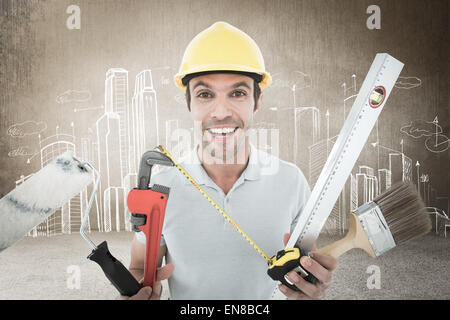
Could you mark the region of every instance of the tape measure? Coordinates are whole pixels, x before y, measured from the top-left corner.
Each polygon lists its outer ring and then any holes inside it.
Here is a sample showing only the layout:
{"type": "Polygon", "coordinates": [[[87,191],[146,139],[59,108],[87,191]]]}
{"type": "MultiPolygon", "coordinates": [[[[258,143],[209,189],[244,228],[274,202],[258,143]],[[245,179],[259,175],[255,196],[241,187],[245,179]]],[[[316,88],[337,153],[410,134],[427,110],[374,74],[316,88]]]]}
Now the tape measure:
{"type": "Polygon", "coordinates": [[[164,146],[161,145],[157,147],[160,151],[162,153],[171,159],[175,166],[199,191],[217,210],[243,237],[243,238],[247,240],[260,255],[266,260],[269,265],[272,265],[272,259],[252,240],[235,222],[202,188],[189,174],[181,165],[176,162],[172,156],[164,146]]]}
{"type": "MultiPolygon", "coordinates": [[[[275,280],[279,281],[293,290],[299,290],[287,278],[287,274],[292,271],[296,271],[310,282],[314,282],[314,277],[301,268],[299,260],[302,255],[307,255],[311,249],[328,217],[376,121],[403,67],[404,64],[387,54],[377,54],[363,83],[359,93],[334,145],[325,165],[303,210],[299,217],[297,224],[285,248],[270,258],[233,220],[194,180],[181,165],[176,162],[164,146],[158,146],[159,150],[173,161],[174,165],[222,215],[252,246],[269,264],[268,274],[275,280]]],[[[272,299],[286,298],[276,287],[271,295],[272,299]]]]}

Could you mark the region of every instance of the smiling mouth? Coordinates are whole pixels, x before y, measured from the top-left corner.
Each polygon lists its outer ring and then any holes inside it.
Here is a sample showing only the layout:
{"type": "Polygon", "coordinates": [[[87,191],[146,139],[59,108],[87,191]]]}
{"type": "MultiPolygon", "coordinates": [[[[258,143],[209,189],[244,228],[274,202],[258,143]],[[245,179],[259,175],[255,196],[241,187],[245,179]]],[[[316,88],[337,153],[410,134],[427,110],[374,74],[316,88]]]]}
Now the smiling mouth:
{"type": "Polygon", "coordinates": [[[210,128],[205,131],[207,131],[214,137],[226,137],[230,136],[234,134],[238,128],[239,127],[226,127],[222,128],[210,128]]]}

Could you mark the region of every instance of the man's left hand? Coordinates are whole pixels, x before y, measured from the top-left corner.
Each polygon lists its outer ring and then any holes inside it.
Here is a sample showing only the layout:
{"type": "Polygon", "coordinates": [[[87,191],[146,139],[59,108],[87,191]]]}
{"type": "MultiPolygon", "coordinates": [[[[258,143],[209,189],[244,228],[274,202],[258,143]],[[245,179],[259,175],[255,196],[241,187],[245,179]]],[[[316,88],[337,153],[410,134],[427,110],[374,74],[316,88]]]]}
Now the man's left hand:
{"type": "MultiPolygon", "coordinates": [[[[309,256],[304,256],[300,258],[300,264],[305,270],[315,276],[316,279],[314,284],[307,281],[294,271],[290,272],[288,276],[290,280],[300,291],[295,291],[282,284],[278,287],[283,294],[290,299],[297,300],[322,299],[325,297],[326,291],[330,285],[332,279],[333,271],[338,267],[338,260],[331,256],[319,253],[314,248],[309,252],[309,256]]],[[[284,235],[283,243],[286,245],[291,235],[288,233],[284,235]]]]}

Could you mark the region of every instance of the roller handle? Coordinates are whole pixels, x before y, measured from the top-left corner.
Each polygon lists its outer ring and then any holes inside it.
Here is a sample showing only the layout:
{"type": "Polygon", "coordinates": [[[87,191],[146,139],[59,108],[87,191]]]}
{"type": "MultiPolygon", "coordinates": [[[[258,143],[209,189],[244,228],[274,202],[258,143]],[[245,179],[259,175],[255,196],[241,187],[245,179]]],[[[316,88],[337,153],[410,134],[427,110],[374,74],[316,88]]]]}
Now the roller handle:
{"type": "Polygon", "coordinates": [[[108,242],[104,241],[94,250],[92,252],[87,258],[99,264],[106,276],[111,282],[121,295],[128,296],[132,296],[136,294],[142,287],[126,267],[110,253],[108,249],[107,243],[108,242]]]}

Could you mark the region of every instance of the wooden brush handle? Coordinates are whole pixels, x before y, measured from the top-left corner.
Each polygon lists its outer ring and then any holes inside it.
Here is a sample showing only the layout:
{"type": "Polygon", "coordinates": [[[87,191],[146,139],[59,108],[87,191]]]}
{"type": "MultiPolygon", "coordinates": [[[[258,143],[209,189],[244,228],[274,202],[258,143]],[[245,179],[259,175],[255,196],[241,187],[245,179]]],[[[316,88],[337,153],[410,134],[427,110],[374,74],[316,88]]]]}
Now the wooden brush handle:
{"type": "Polygon", "coordinates": [[[343,254],[351,249],[356,248],[360,248],[366,251],[370,255],[374,258],[376,257],[372,247],[366,234],[358,218],[354,213],[350,213],[350,221],[349,230],[347,234],[344,238],[322,248],[316,251],[321,253],[329,255],[335,258],[337,258],[343,254]]]}
{"type": "Polygon", "coordinates": [[[354,243],[353,245],[352,239],[346,236],[346,237],[331,244],[321,248],[317,251],[324,254],[329,255],[335,258],[337,258],[343,254],[351,249],[355,248],[354,243]]]}

